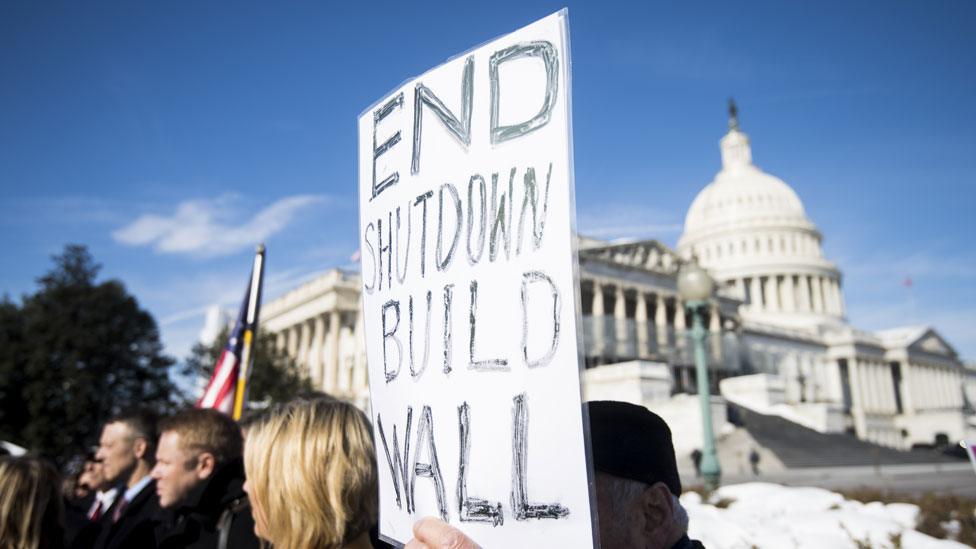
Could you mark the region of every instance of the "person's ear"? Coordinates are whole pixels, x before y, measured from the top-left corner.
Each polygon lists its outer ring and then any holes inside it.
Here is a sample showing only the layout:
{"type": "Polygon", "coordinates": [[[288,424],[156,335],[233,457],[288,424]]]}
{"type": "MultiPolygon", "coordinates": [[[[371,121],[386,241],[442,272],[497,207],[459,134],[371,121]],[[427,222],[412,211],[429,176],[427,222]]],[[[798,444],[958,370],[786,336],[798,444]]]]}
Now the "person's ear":
{"type": "Polygon", "coordinates": [[[670,539],[675,522],[674,518],[675,512],[673,499],[667,486],[662,482],[658,482],[646,488],[639,498],[638,502],[640,515],[643,519],[643,532],[645,539],[663,544],[670,539]]]}
{"type": "Polygon", "coordinates": [[[214,471],[216,467],[216,461],[214,455],[208,452],[203,452],[198,456],[195,471],[198,479],[203,480],[207,479],[214,471]]]}
{"type": "Polygon", "coordinates": [[[139,437],[134,439],[133,446],[133,452],[136,458],[140,460],[147,458],[148,442],[144,437],[139,437]]]}

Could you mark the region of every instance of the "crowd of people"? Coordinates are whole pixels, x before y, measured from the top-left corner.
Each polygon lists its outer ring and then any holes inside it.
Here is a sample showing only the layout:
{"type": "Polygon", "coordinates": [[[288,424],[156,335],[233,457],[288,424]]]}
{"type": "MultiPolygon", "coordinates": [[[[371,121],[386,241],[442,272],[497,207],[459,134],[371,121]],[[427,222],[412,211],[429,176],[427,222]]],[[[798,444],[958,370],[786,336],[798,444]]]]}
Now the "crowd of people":
{"type": "MultiPolygon", "coordinates": [[[[350,403],[323,396],[299,398],[236,421],[213,409],[187,409],[160,420],[145,411],[124,412],[103,424],[97,450],[75,460],[75,467],[64,476],[39,456],[0,457],[0,549],[251,548],[272,546],[278,549],[389,547],[378,536],[378,479],[372,429],[366,415],[350,403]]],[[[639,547],[686,549],[702,546],[687,537],[688,517],[677,498],[681,493],[670,430],[661,418],[641,406],[609,401],[588,403],[594,468],[599,539],[604,549],[639,547]]],[[[471,549],[479,546],[455,527],[430,516],[417,521],[408,549],[471,549]]]]}

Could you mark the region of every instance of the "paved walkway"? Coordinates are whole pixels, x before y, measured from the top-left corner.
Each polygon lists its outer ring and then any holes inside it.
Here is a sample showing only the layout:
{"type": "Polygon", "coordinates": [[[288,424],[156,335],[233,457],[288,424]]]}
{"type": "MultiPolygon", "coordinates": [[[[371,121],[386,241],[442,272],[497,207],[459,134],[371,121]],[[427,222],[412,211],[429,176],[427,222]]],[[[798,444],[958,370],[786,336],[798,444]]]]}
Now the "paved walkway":
{"type": "MultiPolygon", "coordinates": [[[[969,462],[952,463],[883,465],[879,467],[861,466],[784,469],[773,472],[764,472],[757,476],[730,471],[723,473],[722,484],[734,484],[757,481],[796,486],[811,486],[834,490],[861,488],[873,488],[895,493],[918,495],[928,492],[951,494],[976,499],[976,473],[969,462]]],[[[682,474],[682,484],[686,487],[701,485],[701,479],[695,479],[693,471],[684,470],[682,474]]]]}

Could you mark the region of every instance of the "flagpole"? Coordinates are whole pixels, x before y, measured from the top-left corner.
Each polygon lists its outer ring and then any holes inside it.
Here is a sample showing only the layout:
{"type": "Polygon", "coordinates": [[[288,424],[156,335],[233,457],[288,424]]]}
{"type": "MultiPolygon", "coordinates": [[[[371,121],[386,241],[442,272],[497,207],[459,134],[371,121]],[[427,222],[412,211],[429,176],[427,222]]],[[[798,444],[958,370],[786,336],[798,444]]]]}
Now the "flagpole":
{"type": "Polygon", "coordinates": [[[235,394],[235,399],[232,418],[238,421],[242,414],[246,396],[253,342],[257,329],[258,311],[260,304],[261,287],[263,275],[265,248],[261,243],[257,248],[252,273],[243,341],[242,356],[235,394]]]}

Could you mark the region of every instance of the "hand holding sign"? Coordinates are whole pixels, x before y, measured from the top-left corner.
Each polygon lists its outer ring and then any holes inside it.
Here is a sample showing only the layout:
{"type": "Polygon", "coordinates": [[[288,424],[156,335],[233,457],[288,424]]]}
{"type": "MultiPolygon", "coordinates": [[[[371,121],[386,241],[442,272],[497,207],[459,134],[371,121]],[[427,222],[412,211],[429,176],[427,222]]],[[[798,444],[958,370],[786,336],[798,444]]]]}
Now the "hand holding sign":
{"type": "Polygon", "coordinates": [[[414,538],[406,545],[404,549],[480,549],[478,545],[460,531],[437,518],[431,517],[425,517],[417,522],[413,527],[414,538]]]}

